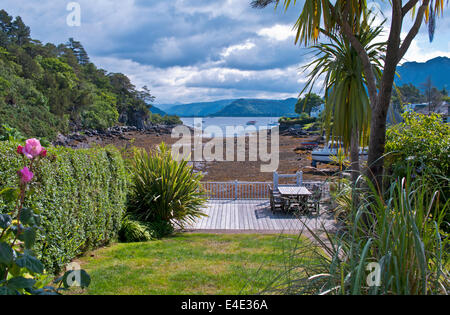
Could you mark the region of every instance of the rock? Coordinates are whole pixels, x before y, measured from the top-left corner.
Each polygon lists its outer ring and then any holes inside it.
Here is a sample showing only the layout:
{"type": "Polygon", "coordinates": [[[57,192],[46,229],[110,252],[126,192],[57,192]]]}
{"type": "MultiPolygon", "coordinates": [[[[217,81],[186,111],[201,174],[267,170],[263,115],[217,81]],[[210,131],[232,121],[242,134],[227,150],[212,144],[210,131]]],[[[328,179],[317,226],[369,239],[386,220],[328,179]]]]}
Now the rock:
{"type": "Polygon", "coordinates": [[[131,140],[124,135],[130,132],[139,132],[145,134],[154,134],[159,137],[165,134],[171,134],[175,125],[148,125],[145,129],[141,129],[135,126],[114,126],[104,130],[84,130],[65,135],[59,134],[53,144],[56,146],[62,146],[76,148],[84,148],[89,147],[89,141],[94,139],[98,142],[102,142],[103,140],[117,138],[121,140],[129,141],[131,140]]]}

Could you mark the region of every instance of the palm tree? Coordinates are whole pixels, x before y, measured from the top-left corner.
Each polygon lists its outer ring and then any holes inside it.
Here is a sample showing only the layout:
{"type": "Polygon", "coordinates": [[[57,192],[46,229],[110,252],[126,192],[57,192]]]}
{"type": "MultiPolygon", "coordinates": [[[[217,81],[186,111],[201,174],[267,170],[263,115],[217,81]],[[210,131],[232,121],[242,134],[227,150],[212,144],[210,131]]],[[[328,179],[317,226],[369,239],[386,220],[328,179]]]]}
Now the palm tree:
{"type": "MultiPolygon", "coordinates": [[[[313,50],[317,51],[312,62],[305,66],[304,70],[310,70],[308,82],[302,92],[307,89],[311,90],[318,80],[324,78],[325,104],[325,127],[328,140],[332,137],[341,140],[346,153],[350,152],[351,159],[352,179],[355,184],[359,174],[359,144],[366,146],[368,141],[370,128],[371,111],[369,98],[366,86],[367,82],[363,74],[363,65],[356,51],[349,41],[343,36],[329,34],[330,43],[324,43],[313,46],[313,50]]],[[[364,18],[362,24],[359,28],[360,32],[356,34],[358,39],[368,53],[374,70],[377,77],[381,77],[381,62],[386,43],[382,42],[373,43],[382,30],[381,26],[373,28],[369,25],[364,18]]]]}
{"type": "MultiPolygon", "coordinates": [[[[358,38],[359,28],[359,22],[366,14],[368,10],[367,2],[363,0],[305,0],[299,17],[294,27],[297,31],[296,43],[300,42],[307,45],[311,42],[317,43],[321,32],[327,36],[340,34],[351,43],[362,62],[366,85],[369,96],[371,110],[373,114],[371,117],[368,161],[370,169],[369,174],[375,183],[380,183],[383,170],[383,162],[382,157],[384,153],[387,115],[393,89],[396,67],[408,50],[413,40],[418,33],[423,21],[427,23],[431,42],[435,30],[436,16],[443,13],[445,0],[409,0],[404,2],[400,0],[393,0],[389,1],[391,8],[391,21],[383,65],[381,78],[377,79],[376,69],[372,67],[371,59],[363,44],[358,38]],[[403,28],[405,19],[408,15],[412,16],[413,22],[408,31],[403,28]],[[401,33],[406,30],[406,35],[402,40],[401,33]],[[322,25],[326,32],[319,31],[322,25]]],[[[252,7],[262,8],[272,3],[278,4],[283,1],[285,10],[298,1],[286,0],[253,0],[252,7]]]]}

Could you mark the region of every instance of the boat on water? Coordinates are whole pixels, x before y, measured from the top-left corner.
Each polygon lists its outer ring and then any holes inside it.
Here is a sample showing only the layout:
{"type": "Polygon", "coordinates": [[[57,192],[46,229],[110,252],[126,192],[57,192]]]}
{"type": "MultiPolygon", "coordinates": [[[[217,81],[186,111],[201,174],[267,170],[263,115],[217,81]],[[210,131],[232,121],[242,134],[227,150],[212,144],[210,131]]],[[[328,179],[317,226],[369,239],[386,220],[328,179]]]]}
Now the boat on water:
{"type": "MultiPolygon", "coordinates": [[[[316,167],[318,163],[329,164],[333,164],[336,157],[338,153],[338,149],[342,147],[342,143],[334,141],[329,141],[327,145],[323,148],[316,149],[312,151],[312,159],[311,166],[316,167]]],[[[368,152],[366,148],[360,148],[359,153],[360,159],[366,160],[368,152]]]]}
{"type": "Polygon", "coordinates": [[[251,120],[253,121],[249,121],[245,124],[250,125],[256,125],[257,121],[255,121],[251,120]]]}

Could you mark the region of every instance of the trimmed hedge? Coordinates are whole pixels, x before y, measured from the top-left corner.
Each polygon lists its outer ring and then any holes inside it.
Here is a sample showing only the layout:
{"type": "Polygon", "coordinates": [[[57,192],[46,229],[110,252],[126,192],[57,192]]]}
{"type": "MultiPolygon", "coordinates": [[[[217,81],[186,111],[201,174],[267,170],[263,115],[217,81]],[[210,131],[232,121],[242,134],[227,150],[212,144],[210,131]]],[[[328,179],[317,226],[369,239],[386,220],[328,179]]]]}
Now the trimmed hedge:
{"type": "MultiPolygon", "coordinates": [[[[35,179],[31,187],[32,191],[27,196],[28,206],[41,213],[42,219],[42,229],[39,233],[35,250],[48,272],[59,272],[63,266],[74,258],[90,249],[106,244],[117,239],[125,207],[127,188],[127,177],[124,162],[118,150],[113,147],[75,150],[61,147],[48,148],[48,158],[41,160],[39,167],[35,172],[35,179]]],[[[0,187],[16,186],[18,181],[16,172],[25,165],[22,157],[15,153],[17,144],[6,142],[0,142],[0,187]]],[[[4,211],[6,206],[0,199],[0,212],[4,211]]]]}

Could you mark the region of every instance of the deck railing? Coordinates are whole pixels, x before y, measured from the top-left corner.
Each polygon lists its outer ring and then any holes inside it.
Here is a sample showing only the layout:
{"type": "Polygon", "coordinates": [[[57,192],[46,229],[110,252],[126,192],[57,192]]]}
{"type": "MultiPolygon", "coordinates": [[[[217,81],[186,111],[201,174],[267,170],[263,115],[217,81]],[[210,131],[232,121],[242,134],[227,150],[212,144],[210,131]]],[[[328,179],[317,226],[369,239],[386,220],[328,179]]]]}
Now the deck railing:
{"type": "Polygon", "coordinates": [[[269,188],[270,182],[245,182],[235,181],[233,182],[206,182],[202,183],[203,188],[204,196],[209,199],[228,199],[232,200],[241,199],[268,199],[270,196],[269,192],[269,188]]]}
{"type": "MultiPolygon", "coordinates": [[[[202,187],[203,197],[210,199],[242,200],[266,199],[270,199],[270,186],[274,187],[272,182],[252,182],[233,181],[229,182],[202,182],[202,187]]],[[[321,182],[315,181],[303,181],[301,186],[305,186],[309,188],[316,184],[321,184],[321,182]]],[[[278,186],[287,186],[278,184],[278,186]]]]}

